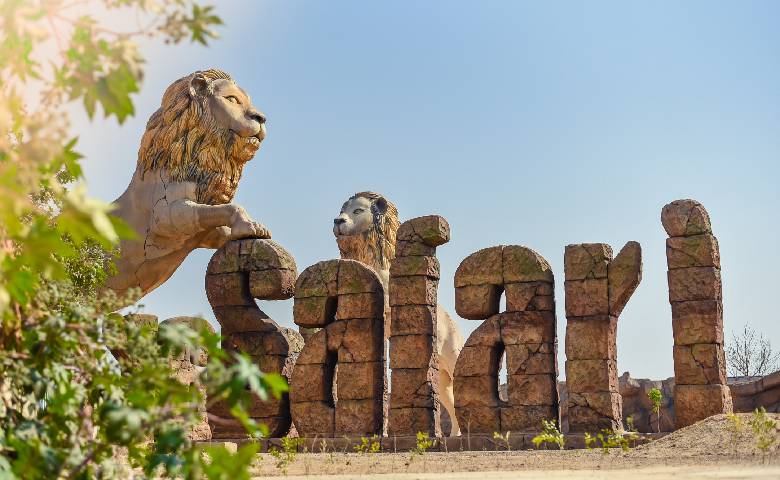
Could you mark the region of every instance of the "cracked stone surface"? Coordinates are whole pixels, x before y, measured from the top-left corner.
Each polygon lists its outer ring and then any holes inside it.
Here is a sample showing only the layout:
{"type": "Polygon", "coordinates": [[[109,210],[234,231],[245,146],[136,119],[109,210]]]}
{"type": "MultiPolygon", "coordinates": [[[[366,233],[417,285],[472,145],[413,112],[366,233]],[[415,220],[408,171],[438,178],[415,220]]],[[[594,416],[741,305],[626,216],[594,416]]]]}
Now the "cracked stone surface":
{"type": "Polygon", "coordinates": [[[290,409],[298,434],[302,437],[382,434],[386,408],[387,386],[384,333],[384,290],[379,277],[370,267],[353,260],[328,260],[311,266],[302,272],[295,285],[294,322],[300,326],[321,328],[308,337],[298,358],[290,383],[290,409]]]}
{"type": "Polygon", "coordinates": [[[528,432],[537,431],[542,420],[558,420],[557,367],[556,357],[557,345],[553,275],[548,262],[536,252],[524,246],[498,246],[481,250],[467,257],[458,268],[455,275],[456,297],[456,309],[461,317],[485,321],[470,335],[455,367],[455,393],[457,417],[463,431],[492,434],[497,431],[528,432]],[[502,400],[498,393],[498,378],[502,357],[507,359],[508,383],[508,396],[502,400]],[[507,312],[498,313],[501,292],[506,292],[507,312]]]}
{"type": "Polygon", "coordinates": [[[694,200],[677,200],[663,207],[661,217],[663,225],[669,236],[666,242],[668,273],[669,298],[672,308],[672,321],[674,340],[675,391],[674,400],[677,428],[687,426],[711,415],[732,412],[733,406],[727,383],[723,342],[722,291],[720,268],[720,256],[717,238],[712,234],[710,218],[704,206],[694,200]]]}
{"type": "MultiPolygon", "coordinates": [[[[208,265],[205,281],[207,296],[221,328],[223,350],[247,353],[263,372],[280,373],[290,381],[297,356],[304,344],[299,334],[291,329],[281,327],[258,307],[254,299],[273,300],[291,298],[298,269],[293,258],[281,245],[270,240],[256,239],[232,240],[215,252],[208,265]]],[[[288,395],[284,393],[281,398],[264,401],[253,396],[248,409],[249,416],[254,420],[268,425],[272,436],[285,436],[290,429],[291,419],[288,395]]],[[[209,409],[213,438],[239,438],[247,435],[239,421],[233,418],[224,402],[218,402],[209,409]]]]}
{"type": "Polygon", "coordinates": [[[613,249],[605,243],[574,244],[566,246],[564,255],[566,299],[565,308],[567,319],[566,344],[566,396],[567,427],[570,432],[594,432],[603,428],[622,429],[622,406],[618,389],[617,360],[617,327],[619,316],[641,281],[642,267],[641,245],[632,241],[627,243],[613,259],[613,249]]]}

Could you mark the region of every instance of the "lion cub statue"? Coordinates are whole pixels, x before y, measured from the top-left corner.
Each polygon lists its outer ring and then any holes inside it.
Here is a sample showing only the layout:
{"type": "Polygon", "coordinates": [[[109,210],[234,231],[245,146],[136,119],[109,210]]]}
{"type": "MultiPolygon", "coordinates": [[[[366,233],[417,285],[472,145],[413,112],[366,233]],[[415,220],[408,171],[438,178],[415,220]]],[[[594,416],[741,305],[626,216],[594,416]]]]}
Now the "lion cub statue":
{"type": "MultiPolygon", "coordinates": [[[[391,260],[395,257],[396,243],[396,232],[400,225],[396,207],[382,195],[372,192],[361,192],[350,197],[343,205],[338,216],[334,220],[333,230],[340,252],[341,258],[357,260],[370,266],[379,274],[385,288],[385,333],[389,335],[388,323],[390,318],[388,295],[389,271],[391,260]]],[[[439,304],[437,310],[437,350],[439,357],[439,378],[440,400],[450,417],[452,426],[450,436],[456,436],[460,434],[454,407],[453,379],[456,361],[464,343],[463,337],[453,320],[439,304]]]]}
{"type": "Polygon", "coordinates": [[[197,248],[220,248],[229,240],[249,237],[270,238],[270,232],[261,224],[253,221],[242,207],[232,203],[245,164],[253,158],[266,135],[265,116],[254,107],[247,93],[225,72],[213,69],[193,73],[174,82],[164,93],[160,107],[148,121],[138,154],[137,168],[126,190],[115,202],[117,208],[114,213],[130,225],[137,234],[137,238],[121,242],[116,263],[117,272],[107,281],[107,287],[122,295],[130,288],[137,288],[145,295],[166,281],[176,270],[190,252],[197,248]]]}

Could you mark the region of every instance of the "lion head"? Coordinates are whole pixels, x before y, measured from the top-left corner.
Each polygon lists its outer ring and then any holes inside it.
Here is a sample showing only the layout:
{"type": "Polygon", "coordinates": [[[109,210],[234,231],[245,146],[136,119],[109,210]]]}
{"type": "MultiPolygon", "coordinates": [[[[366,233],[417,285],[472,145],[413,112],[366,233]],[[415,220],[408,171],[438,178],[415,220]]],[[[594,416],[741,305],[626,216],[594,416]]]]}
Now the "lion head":
{"type": "Polygon", "coordinates": [[[336,238],[342,258],[357,260],[371,266],[378,271],[389,269],[390,262],[395,256],[396,234],[400,224],[396,207],[382,195],[372,192],[360,192],[350,197],[343,205],[338,216],[334,220],[333,232],[336,238]]]}
{"type": "Polygon", "coordinates": [[[142,176],[148,172],[160,172],[164,179],[171,181],[193,182],[197,184],[197,202],[208,204],[218,204],[229,203],[234,197],[244,164],[254,156],[266,134],[265,116],[253,106],[249,97],[226,72],[213,69],[193,73],[176,81],[168,87],[163,96],[160,108],[149,118],[139,151],[137,168],[142,176]]]}

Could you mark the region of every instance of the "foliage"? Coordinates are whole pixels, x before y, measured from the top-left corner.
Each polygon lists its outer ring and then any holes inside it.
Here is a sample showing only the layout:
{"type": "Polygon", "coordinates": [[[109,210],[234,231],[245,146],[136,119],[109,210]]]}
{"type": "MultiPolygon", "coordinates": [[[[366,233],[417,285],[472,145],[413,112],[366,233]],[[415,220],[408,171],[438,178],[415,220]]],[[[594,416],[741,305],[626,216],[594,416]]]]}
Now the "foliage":
{"type": "Polygon", "coordinates": [[[637,432],[637,429],[635,425],[633,415],[626,416],[626,420],[627,430],[631,432],[637,432]]]}
{"type": "Polygon", "coordinates": [[[632,442],[636,441],[639,437],[637,433],[632,431],[622,433],[613,431],[612,429],[603,429],[594,437],[589,433],[585,432],[585,444],[587,449],[591,449],[597,447],[601,448],[603,454],[609,454],[612,448],[620,448],[624,451],[628,451],[631,446],[632,442]]]}
{"type": "Polygon", "coordinates": [[[740,334],[732,333],[732,340],[726,345],[726,358],[730,376],[744,376],[749,377],[766,375],[780,369],[780,352],[774,352],[769,340],[746,324],[740,334]]]}
{"type": "Polygon", "coordinates": [[[427,432],[417,432],[416,437],[416,442],[415,447],[412,451],[412,459],[416,455],[422,456],[426,453],[428,449],[436,445],[436,440],[431,438],[427,432]]]}
{"type": "Polygon", "coordinates": [[[281,470],[286,476],[287,472],[287,467],[295,461],[298,448],[304,444],[304,440],[300,438],[285,437],[281,439],[282,448],[275,447],[275,446],[269,449],[269,453],[277,460],[276,468],[281,470]]]}
{"type": "Polygon", "coordinates": [[[559,431],[556,420],[542,420],[542,424],[543,428],[541,433],[533,438],[532,441],[536,447],[538,449],[541,444],[551,443],[557,445],[560,450],[563,450],[565,446],[565,439],[564,434],[559,431]]]}
{"type": "Polygon", "coordinates": [[[738,451],[738,447],[740,443],[740,438],[744,429],[744,425],[741,416],[737,414],[731,413],[726,415],[729,422],[728,429],[730,433],[733,452],[736,455],[738,451]]]}
{"type": "Polygon", "coordinates": [[[754,411],[748,423],[751,428],[757,447],[765,456],[777,440],[777,431],[778,427],[776,422],[767,416],[766,411],[764,407],[760,407],[754,411]]]}
{"type": "Polygon", "coordinates": [[[511,451],[510,436],[511,431],[507,431],[503,436],[500,432],[493,432],[493,439],[502,443],[503,443],[507,451],[511,451]]]}
{"type": "Polygon", "coordinates": [[[288,388],[280,376],[262,374],[246,356],[229,356],[219,348],[219,337],[207,332],[195,332],[182,325],[164,325],[157,331],[111,312],[134,300],[100,292],[102,284],[111,268],[109,254],[120,239],[133,236],[128,227],[110,215],[112,206],[89,197],[81,184],[82,174],[76,138],[69,134],[69,102],[80,102],[91,119],[100,107],[105,117],[114,117],[120,124],[135,113],[131,96],[140,90],[144,65],[135,42],[141,37],[156,37],[173,44],[186,39],[205,44],[216,35],[210,28],[221,23],[211,7],[200,5],[197,0],[0,0],[0,197],[0,363],[0,478],[113,478],[131,475],[136,477],[247,478],[247,466],[257,450],[251,443],[232,454],[223,447],[198,446],[187,437],[207,394],[209,403],[224,400],[254,435],[263,431],[248,419],[245,410],[248,393],[265,399],[288,388]],[[195,385],[189,388],[175,380],[169,358],[198,349],[209,355],[195,385]],[[129,17],[150,22],[136,31],[111,30],[111,16],[127,27],[129,17]]]}
{"type": "Polygon", "coordinates": [[[656,414],[656,431],[660,433],[660,413],[661,403],[663,399],[663,395],[661,390],[654,387],[649,390],[647,395],[652,405],[652,412],[656,414]]]}
{"type": "Polygon", "coordinates": [[[361,454],[368,453],[378,453],[380,450],[380,444],[378,435],[374,435],[369,438],[365,437],[361,437],[361,443],[353,447],[356,452],[361,454]]]}

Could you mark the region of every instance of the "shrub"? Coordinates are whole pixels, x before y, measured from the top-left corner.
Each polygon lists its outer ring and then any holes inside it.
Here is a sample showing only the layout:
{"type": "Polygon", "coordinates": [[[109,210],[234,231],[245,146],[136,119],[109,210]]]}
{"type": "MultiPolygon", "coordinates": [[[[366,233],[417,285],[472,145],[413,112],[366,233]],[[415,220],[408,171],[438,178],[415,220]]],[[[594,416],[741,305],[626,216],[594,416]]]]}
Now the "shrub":
{"type": "Polygon", "coordinates": [[[541,433],[533,438],[532,441],[537,449],[542,444],[550,443],[557,445],[560,450],[563,450],[565,445],[565,437],[560,431],[555,420],[542,420],[543,429],[541,433]]]}

